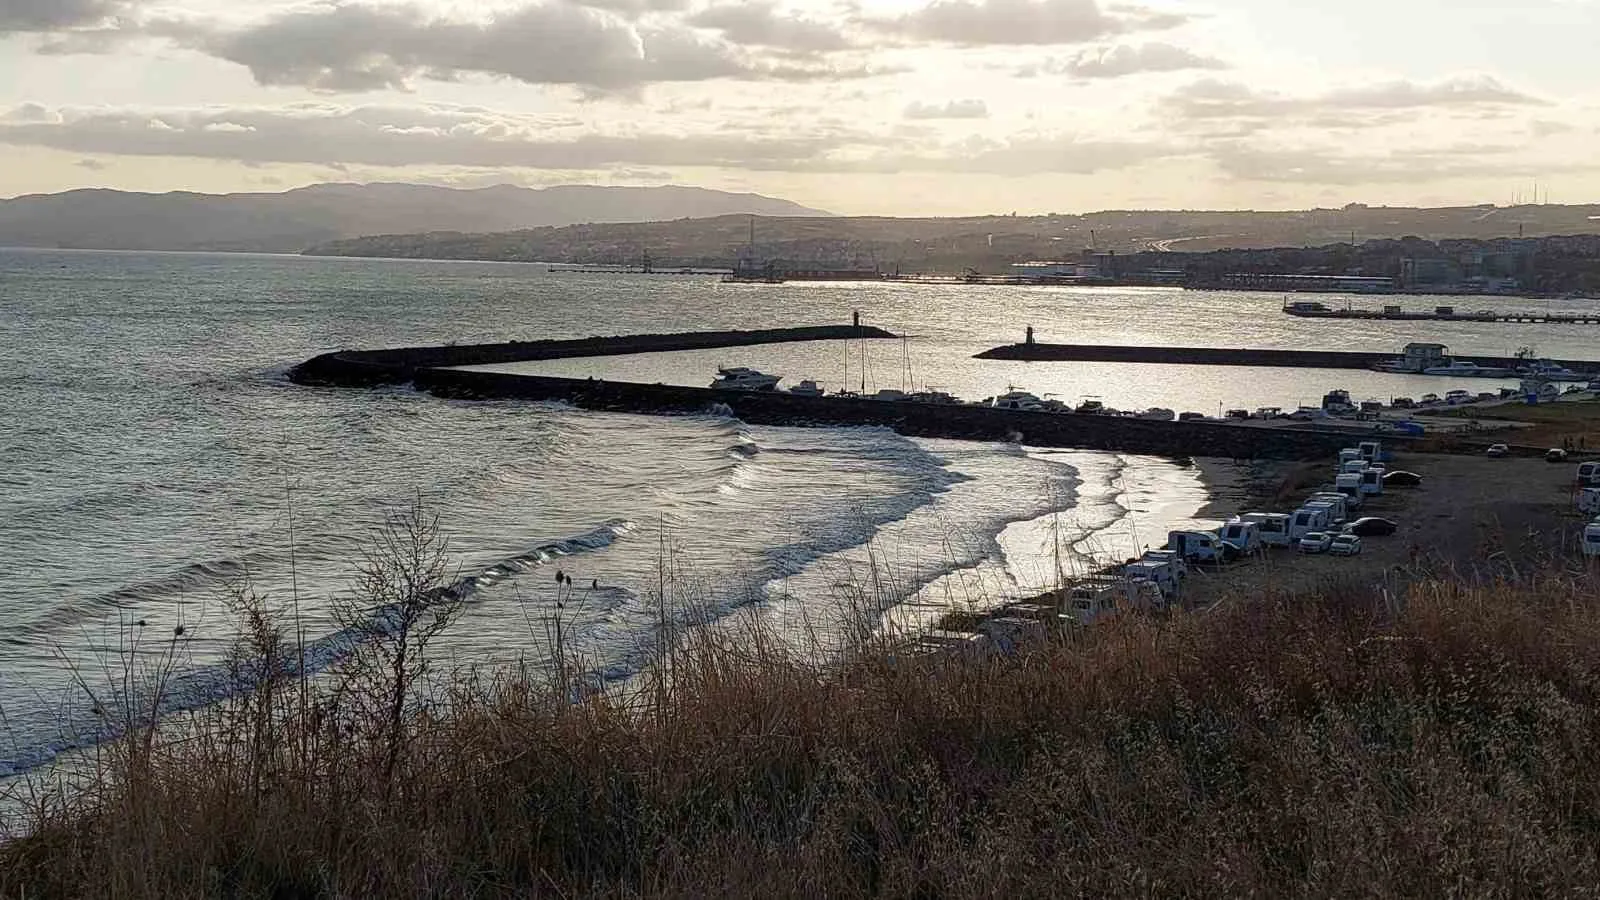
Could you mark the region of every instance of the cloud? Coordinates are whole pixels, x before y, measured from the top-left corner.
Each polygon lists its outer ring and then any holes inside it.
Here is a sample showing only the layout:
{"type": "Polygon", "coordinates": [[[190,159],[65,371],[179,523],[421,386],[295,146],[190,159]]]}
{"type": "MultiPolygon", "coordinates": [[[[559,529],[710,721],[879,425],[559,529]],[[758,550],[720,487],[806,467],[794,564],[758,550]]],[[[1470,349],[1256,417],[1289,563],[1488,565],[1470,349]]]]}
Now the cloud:
{"type": "Polygon", "coordinates": [[[0,34],[31,32],[54,32],[78,27],[98,25],[128,11],[133,5],[132,0],[0,0],[0,34]]]}
{"type": "Polygon", "coordinates": [[[1202,55],[1171,44],[1155,42],[1138,45],[1122,44],[1083,51],[1072,58],[1048,62],[1038,67],[1020,69],[1017,74],[1030,75],[1041,73],[1060,74],[1083,79],[1118,78],[1142,73],[1165,72],[1198,69],[1227,69],[1227,64],[1216,58],[1202,55]]]}
{"type": "Polygon", "coordinates": [[[101,161],[90,158],[85,158],[77,161],[74,165],[78,167],[91,171],[103,171],[109,168],[108,164],[101,161]]]}
{"type": "Polygon", "coordinates": [[[792,169],[806,172],[891,174],[916,171],[941,173],[980,174],[1020,177],[1054,174],[1084,174],[1123,169],[1155,160],[1192,155],[1188,148],[1170,144],[1107,140],[1060,135],[1024,135],[1001,141],[976,136],[940,148],[934,153],[907,153],[888,149],[864,156],[840,154],[798,162],[792,169]]]}
{"type": "Polygon", "coordinates": [[[850,49],[854,44],[838,27],[792,14],[780,14],[773,3],[748,2],[709,7],[689,17],[687,23],[699,27],[718,30],[727,41],[744,46],[762,46],[804,54],[819,54],[850,49]]]}
{"type": "MultiPolygon", "coordinates": [[[[1226,174],[1238,180],[1336,186],[1423,183],[1455,178],[1502,178],[1523,176],[1529,167],[1520,145],[1459,144],[1428,148],[1402,148],[1379,153],[1367,153],[1316,147],[1265,147],[1256,142],[1219,142],[1208,146],[1207,155],[1226,174]]],[[[1587,162],[1558,165],[1537,164],[1540,172],[1591,171],[1600,168],[1600,164],[1587,162]]]]}
{"type": "Polygon", "coordinates": [[[43,147],[84,154],[211,158],[246,163],[303,163],[397,167],[436,165],[485,168],[586,169],[618,165],[649,167],[690,166],[782,168],[856,143],[871,143],[871,137],[822,127],[799,135],[788,129],[767,133],[752,129],[729,133],[578,132],[576,122],[552,117],[516,116],[455,107],[342,107],[327,103],[271,108],[124,110],[84,109],[0,115],[0,144],[43,147]]]}
{"type": "Polygon", "coordinates": [[[1455,78],[1429,84],[1401,81],[1337,89],[1319,94],[1297,96],[1267,91],[1259,91],[1241,84],[1207,79],[1187,86],[1167,96],[1161,103],[1166,111],[1189,119],[1224,119],[1235,118],[1274,119],[1295,116],[1311,116],[1333,111],[1377,112],[1434,108],[1453,108],[1546,105],[1542,99],[1510,89],[1489,76],[1455,78]]]}
{"type": "Polygon", "coordinates": [[[1185,16],[1157,12],[1135,6],[1120,6],[1103,9],[1096,0],[935,0],[931,4],[896,18],[862,20],[876,30],[910,39],[970,46],[993,45],[1056,45],[1084,43],[1131,31],[1158,30],[1175,27],[1187,21],[1185,16]]]}
{"type": "Polygon", "coordinates": [[[988,110],[985,102],[977,99],[953,100],[942,104],[917,101],[910,104],[904,109],[904,118],[919,120],[942,119],[978,119],[987,118],[988,110]]]}
{"type": "Polygon", "coordinates": [[[615,12],[632,17],[636,17],[653,12],[672,12],[681,11],[689,7],[689,0],[574,0],[578,5],[615,12]]]}
{"type": "MultiPolygon", "coordinates": [[[[243,28],[222,29],[206,23],[170,21],[150,26],[183,45],[247,67],[259,84],[299,86],[326,92],[356,92],[407,88],[415,78],[453,81],[472,72],[537,84],[567,85],[598,92],[630,91],[657,82],[693,82],[725,78],[801,81],[822,78],[847,78],[876,74],[867,70],[763,61],[738,47],[677,22],[637,22],[616,13],[554,0],[502,11],[482,20],[445,19],[411,4],[327,3],[280,13],[243,28]]],[[[798,32],[778,35],[798,39],[798,32]]]]}
{"type": "Polygon", "coordinates": [[[502,169],[659,171],[695,167],[811,173],[888,173],[914,171],[1011,175],[1097,172],[1190,153],[1184,147],[1166,144],[1100,140],[1076,135],[1025,135],[1002,141],[976,136],[940,144],[933,140],[909,144],[904,138],[818,121],[803,129],[781,124],[696,133],[639,130],[591,131],[583,123],[559,117],[514,115],[456,106],[346,106],[313,102],[282,107],[166,109],[30,109],[26,114],[0,113],[0,145],[33,146],[86,155],[207,158],[251,165],[312,164],[328,167],[502,169]]]}

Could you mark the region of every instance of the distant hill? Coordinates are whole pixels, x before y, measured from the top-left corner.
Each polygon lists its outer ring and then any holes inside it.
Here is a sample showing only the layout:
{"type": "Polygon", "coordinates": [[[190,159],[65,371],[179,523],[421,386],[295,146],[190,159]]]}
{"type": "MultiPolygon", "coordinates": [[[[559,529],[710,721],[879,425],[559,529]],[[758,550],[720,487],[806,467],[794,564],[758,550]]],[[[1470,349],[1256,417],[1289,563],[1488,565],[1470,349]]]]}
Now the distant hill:
{"type": "Polygon", "coordinates": [[[1077,260],[1089,248],[1121,254],[1156,252],[1174,256],[1214,250],[1320,246],[1349,241],[1395,240],[1414,235],[1431,240],[1465,238],[1482,240],[1600,232],[1600,206],[1553,206],[1417,208],[1350,206],[1342,208],[1294,211],[1109,211],[1078,215],[929,218],[838,217],[828,218],[773,217],[757,219],[752,252],[748,216],[722,216],[680,221],[537,228],[493,233],[438,232],[423,234],[391,234],[325,243],[307,252],[320,255],[499,260],[637,265],[647,253],[657,266],[728,266],[741,256],[789,267],[877,268],[886,271],[958,273],[969,267],[984,272],[1004,271],[1011,263],[1029,260],[1077,260]]]}
{"type": "Polygon", "coordinates": [[[149,250],[205,250],[298,252],[319,243],[377,233],[443,231],[488,232],[600,222],[639,222],[734,214],[809,217],[829,214],[771,197],[678,186],[646,187],[563,186],[540,189],[500,186],[470,190],[406,184],[320,184],[280,193],[205,194],[185,192],[151,194],[92,189],[0,200],[0,246],[149,250]]]}

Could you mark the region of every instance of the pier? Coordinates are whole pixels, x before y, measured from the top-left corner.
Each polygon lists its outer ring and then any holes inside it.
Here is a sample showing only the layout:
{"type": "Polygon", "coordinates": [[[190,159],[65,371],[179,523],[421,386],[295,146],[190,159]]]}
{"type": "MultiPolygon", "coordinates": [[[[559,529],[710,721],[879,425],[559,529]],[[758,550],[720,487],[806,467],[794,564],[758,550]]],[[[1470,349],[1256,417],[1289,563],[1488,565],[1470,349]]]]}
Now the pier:
{"type": "MultiPolygon", "coordinates": [[[[642,335],[498,344],[340,351],[319,356],[295,367],[289,375],[295,383],[357,387],[404,383],[443,398],[560,401],[585,409],[646,414],[690,414],[718,411],[754,424],[797,426],[881,426],[912,436],[1015,442],[1038,446],[1114,451],[1174,457],[1202,456],[1297,459],[1320,457],[1350,444],[1351,432],[1311,427],[1262,428],[1218,422],[1145,420],[1105,415],[1012,410],[984,406],[883,400],[846,396],[813,397],[774,391],[748,391],[475,371],[457,367],[513,362],[739,346],[790,341],[894,337],[881,329],[852,325],[760,331],[642,335]]],[[[1408,439],[1389,433],[1383,440],[1402,443],[1408,439]]]]}
{"type": "Polygon", "coordinates": [[[1300,301],[1287,303],[1282,307],[1285,314],[1302,318],[1406,321],[1422,321],[1519,324],[1600,325],[1600,312],[1584,313],[1502,312],[1489,309],[1458,311],[1452,306],[1439,306],[1431,310],[1408,310],[1396,305],[1386,305],[1379,309],[1350,307],[1334,308],[1322,303],[1300,301]]]}
{"type": "MultiPolygon", "coordinates": [[[[1394,352],[1295,350],[1260,348],[1154,347],[1148,346],[1026,343],[996,347],[976,355],[977,359],[1049,362],[1053,361],[1141,363],[1159,364],[1371,370],[1378,364],[1392,361],[1401,354],[1394,352]]],[[[1486,366],[1513,368],[1529,363],[1526,359],[1471,354],[1473,361],[1486,366]]],[[[1549,360],[1576,372],[1600,372],[1600,361],[1576,360],[1549,360]]]]}

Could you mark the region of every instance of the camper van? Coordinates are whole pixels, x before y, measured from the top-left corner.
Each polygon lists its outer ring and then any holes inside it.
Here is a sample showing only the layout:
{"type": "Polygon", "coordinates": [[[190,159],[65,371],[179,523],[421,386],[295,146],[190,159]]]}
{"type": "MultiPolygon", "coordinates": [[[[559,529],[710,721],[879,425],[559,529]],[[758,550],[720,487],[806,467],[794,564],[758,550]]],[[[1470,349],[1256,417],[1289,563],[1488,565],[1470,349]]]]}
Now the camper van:
{"type": "Polygon", "coordinates": [[[1291,544],[1296,543],[1306,534],[1319,531],[1325,531],[1330,527],[1329,512],[1328,508],[1324,506],[1319,508],[1303,507],[1293,514],[1290,521],[1288,535],[1291,544]]]}
{"type": "Polygon", "coordinates": [[[1363,471],[1360,476],[1361,493],[1368,495],[1380,495],[1384,493],[1384,478],[1385,470],[1381,468],[1370,468],[1363,471]]]}
{"type": "Polygon", "coordinates": [[[1362,477],[1359,473],[1347,473],[1336,476],[1335,491],[1346,497],[1347,505],[1358,509],[1363,503],[1361,488],[1362,477]]]}
{"type": "Polygon", "coordinates": [[[1250,513],[1241,517],[1242,521],[1256,525],[1256,529],[1260,540],[1264,545],[1286,547],[1290,545],[1289,531],[1291,519],[1291,515],[1276,513],[1250,513]]]}
{"type": "Polygon", "coordinates": [[[1364,460],[1355,460],[1346,462],[1341,465],[1340,474],[1359,474],[1367,469],[1370,464],[1364,460]]]}
{"type": "Polygon", "coordinates": [[[1577,498],[1577,507],[1580,512],[1592,516],[1600,515],[1600,488],[1584,487],[1577,498]]]}
{"type": "Polygon", "coordinates": [[[1582,537],[1582,552],[1584,556],[1589,557],[1600,556],[1600,522],[1592,522],[1585,527],[1582,537]]]}
{"type": "Polygon", "coordinates": [[[1350,503],[1350,498],[1332,490],[1323,490],[1306,497],[1306,503],[1327,503],[1333,505],[1334,512],[1333,525],[1341,525],[1355,518],[1355,505],[1350,503]]]}
{"type": "Polygon", "coordinates": [[[1210,532],[1174,531],[1169,533],[1167,549],[1174,551],[1183,559],[1205,562],[1227,562],[1237,553],[1232,547],[1223,542],[1218,535],[1210,532]]]}
{"type": "Polygon", "coordinates": [[[1577,482],[1580,486],[1589,486],[1600,487],[1600,462],[1586,462],[1578,465],[1577,482]]]}
{"type": "Polygon", "coordinates": [[[1151,560],[1147,559],[1128,564],[1122,571],[1122,576],[1132,582],[1144,582],[1154,585],[1163,598],[1176,597],[1180,590],[1180,584],[1175,566],[1171,561],[1151,560]]]}
{"type": "Polygon", "coordinates": [[[1122,612],[1152,612],[1165,607],[1166,601],[1159,587],[1151,581],[1107,578],[1082,582],[1069,589],[1065,602],[1064,614],[1080,625],[1088,626],[1122,612]]]}
{"type": "Polygon", "coordinates": [[[1263,549],[1262,537],[1256,523],[1237,520],[1223,525],[1219,535],[1222,541],[1232,547],[1241,555],[1259,554],[1263,549]]]}
{"type": "Polygon", "coordinates": [[[1365,461],[1360,448],[1347,448],[1341,450],[1339,454],[1339,462],[1341,467],[1345,464],[1352,461],[1365,461]]]}
{"type": "Polygon", "coordinates": [[[1359,443],[1359,448],[1362,458],[1371,463],[1376,463],[1382,461],[1382,455],[1380,442],[1374,441],[1368,441],[1359,443]]]}
{"type": "Polygon", "coordinates": [[[1352,518],[1351,509],[1344,495],[1336,492],[1320,492],[1309,496],[1303,506],[1311,506],[1317,504],[1326,504],[1331,508],[1330,517],[1330,523],[1334,525],[1341,525],[1352,518]]]}

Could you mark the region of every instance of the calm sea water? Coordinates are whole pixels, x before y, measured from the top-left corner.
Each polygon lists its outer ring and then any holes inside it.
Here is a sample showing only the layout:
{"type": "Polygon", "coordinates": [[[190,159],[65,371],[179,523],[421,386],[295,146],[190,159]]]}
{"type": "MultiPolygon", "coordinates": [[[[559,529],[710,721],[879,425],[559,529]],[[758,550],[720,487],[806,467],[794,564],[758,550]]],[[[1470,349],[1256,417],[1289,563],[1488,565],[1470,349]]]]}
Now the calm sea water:
{"type": "Polygon", "coordinates": [[[761,615],[806,647],[825,645],[842,597],[875,569],[878,598],[899,620],[924,621],[955,604],[994,602],[1051,584],[1063,553],[1073,567],[1124,555],[1191,517],[1203,498],[1194,474],[1161,460],[901,437],[880,429],[761,428],[712,414],[665,418],[581,412],[550,404],[444,402],[406,389],[355,391],[294,387],[283,376],[290,365],[327,349],[841,322],[859,309],[866,320],[913,337],[867,348],[825,343],[551,364],[541,370],[703,384],[718,363],[751,365],[835,387],[930,385],[974,398],[1019,388],[1131,408],[1293,405],[1340,385],[1362,396],[1415,395],[1456,385],[1370,373],[976,362],[970,355],[1036,327],[1042,340],[1254,346],[1387,347],[1426,337],[1469,351],[1502,353],[1528,343],[1553,356],[1587,356],[1583,329],[1315,323],[1280,316],[1276,296],[1158,291],[832,285],[725,285],[703,278],[555,275],[538,266],[248,256],[0,251],[0,774],[28,769],[104,734],[88,695],[112,693],[124,658],[166,654],[180,624],[173,708],[212,701],[234,690],[219,663],[233,636],[222,596],[241,582],[300,612],[315,664],[332,663],[342,642],[328,602],[349,589],[356,549],[387,510],[418,497],[442,517],[471,607],[443,649],[459,665],[542,659],[558,566],[582,587],[567,633],[603,679],[637,672],[660,624],[648,598],[663,560],[692,580],[703,605],[693,623],[761,615]]]}

